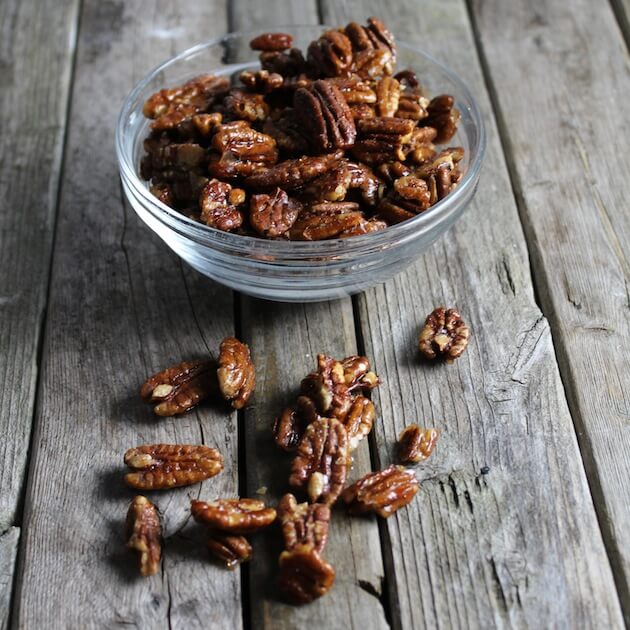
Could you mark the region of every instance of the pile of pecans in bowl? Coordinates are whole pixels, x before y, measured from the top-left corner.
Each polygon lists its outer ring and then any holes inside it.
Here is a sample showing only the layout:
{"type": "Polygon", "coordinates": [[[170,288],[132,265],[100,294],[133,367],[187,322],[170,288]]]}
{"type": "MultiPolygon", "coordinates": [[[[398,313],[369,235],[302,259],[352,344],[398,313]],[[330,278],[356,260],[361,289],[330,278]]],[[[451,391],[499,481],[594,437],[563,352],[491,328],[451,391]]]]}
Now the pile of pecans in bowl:
{"type": "Polygon", "coordinates": [[[209,74],[197,77],[180,86],[159,91],[147,99],[142,112],[152,120],[140,169],[143,178],[150,181],[150,191],[163,203],[204,224],[220,230],[264,238],[309,241],[356,236],[379,231],[424,212],[455,188],[463,175],[459,165],[465,153],[462,147],[437,148],[455,135],[460,115],[450,94],[427,98],[414,71],[407,68],[396,73],[396,46],[393,36],[379,19],[369,18],[365,27],[353,22],[340,29],[326,31],[308,46],[306,56],[293,46],[291,34],[265,33],[251,40],[251,48],[260,52],[261,70],[241,72],[238,84],[232,86],[228,78],[209,74]]]}

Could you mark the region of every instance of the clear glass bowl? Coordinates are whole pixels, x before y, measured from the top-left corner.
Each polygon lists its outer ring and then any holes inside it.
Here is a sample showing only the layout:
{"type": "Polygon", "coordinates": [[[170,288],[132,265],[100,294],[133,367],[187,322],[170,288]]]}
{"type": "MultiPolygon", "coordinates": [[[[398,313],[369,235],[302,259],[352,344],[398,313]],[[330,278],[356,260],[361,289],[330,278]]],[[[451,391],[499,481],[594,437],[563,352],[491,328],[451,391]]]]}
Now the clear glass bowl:
{"type": "MultiPolygon", "coordinates": [[[[116,148],[123,188],[130,203],[139,216],[174,251],[200,273],[241,292],[265,299],[294,302],[311,302],[343,297],[383,282],[405,269],[454,223],[469,204],[475,192],[485,148],[485,133],[481,115],[474,98],[458,76],[418,48],[399,42],[397,69],[410,68],[415,71],[430,96],[445,93],[453,94],[461,114],[458,133],[448,144],[464,146],[466,153],[462,165],[464,176],[454,191],[427,211],[410,220],[376,233],[344,239],[313,242],[294,242],[262,239],[223,232],[191,220],[162,203],[149,192],[147,183],[138,175],[143,141],[149,131],[149,122],[142,114],[143,102],[156,90],[182,83],[198,74],[237,75],[243,70],[258,67],[257,53],[249,49],[248,42],[256,33],[233,33],[191,48],[161,64],[136,85],[123,104],[116,129],[116,148]]],[[[303,49],[324,30],[323,26],[288,26],[275,29],[293,34],[296,46],[303,49]]]]}

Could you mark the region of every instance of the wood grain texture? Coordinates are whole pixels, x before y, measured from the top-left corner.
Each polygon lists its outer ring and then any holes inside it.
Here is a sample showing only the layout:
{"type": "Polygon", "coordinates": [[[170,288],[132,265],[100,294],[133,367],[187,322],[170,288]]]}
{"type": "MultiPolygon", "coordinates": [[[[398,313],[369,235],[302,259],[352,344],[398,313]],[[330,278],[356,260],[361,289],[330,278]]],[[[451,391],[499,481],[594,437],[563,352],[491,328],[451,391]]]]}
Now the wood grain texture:
{"type": "Polygon", "coordinates": [[[382,466],[393,460],[395,439],[406,424],[415,422],[444,429],[434,456],[417,470],[424,481],[415,503],[387,521],[392,552],[385,569],[391,579],[394,624],[402,628],[575,627],[623,627],[619,604],[594,511],[555,359],[548,324],[535,305],[524,240],[464,5],[456,0],[423,3],[421,15],[410,0],[397,3],[395,9],[377,2],[324,3],[324,21],[335,24],[373,14],[381,15],[401,40],[417,42],[453,67],[473,89],[486,116],[489,141],[483,176],[473,205],[452,231],[423,256],[409,272],[359,298],[365,345],[385,383],[374,396],[383,421],[376,423],[378,453],[382,466]],[[417,359],[416,338],[426,315],[438,304],[457,305],[472,328],[472,340],[466,353],[453,365],[428,365],[417,359]],[[491,469],[487,476],[479,473],[485,465],[491,469]]]}
{"type": "Polygon", "coordinates": [[[2,203],[0,214],[0,365],[0,436],[0,462],[0,534],[16,521],[19,499],[23,489],[34,405],[38,346],[46,299],[51,246],[53,235],[59,176],[79,0],[50,1],[8,0],[0,4],[0,114],[3,123],[0,138],[0,196],[2,203]]]}
{"type": "Polygon", "coordinates": [[[473,2],[474,16],[502,122],[502,131],[511,152],[511,167],[544,310],[549,313],[561,367],[606,545],[610,556],[627,622],[630,623],[630,320],[630,214],[627,197],[630,163],[626,148],[630,139],[630,120],[604,113],[627,101],[630,90],[630,57],[608,4],[574,0],[565,3],[513,2],[509,7],[499,2],[473,2]],[[515,77],[526,71],[529,83],[537,86],[523,103],[522,83],[515,77]],[[544,138],[544,151],[537,139],[544,138]]]}
{"type": "MultiPolygon", "coordinates": [[[[246,409],[244,427],[247,489],[250,495],[262,487],[266,489],[265,497],[274,502],[291,489],[287,483],[291,459],[274,445],[271,429],[275,415],[294,400],[302,378],[315,367],[316,355],[322,351],[338,358],[357,352],[351,299],[347,299],[321,304],[295,305],[269,303],[242,296],[241,301],[242,335],[250,345],[257,370],[257,395],[253,407],[246,409]]],[[[277,591],[277,558],[282,548],[278,531],[269,532],[254,542],[255,560],[249,568],[251,624],[253,628],[285,629],[304,628],[388,628],[381,599],[383,570],[377,524],[373,521],[349,518],[342,513],[335,512],[331,525],[330,536],[324,555],[335,567],[336,579],[333,589],[323,598],[305,607],[295,607],[282,602],[277,591]]],[[[231,3],[231,30],[263,30],[282,24],[317,24],[317,15],[315,2],[259,2],[236,0],[231,3]]],[[[370,470],[370,459],[366,440],[356,452],[352,474],[354,478],[370,470]]]]}
{"type": "Polygon", "coordinates": [[[626,42],[630,47],[630,0],[610,0],[613,8],[615,12],[618,23],[626,40],[626,42]]]}
{"type": "Polygon", "coordinates": [[[20,535],[20,529],[16,527],[10,527],[5,532],[0,535],[0,630],[7,630],[9,622],[10,606],[14,575],[14,571],[20,535]]]}
{"type": "Polygon", "coordinates": [[[238,628],[242,627],[240,576],[210,562],[205,547],[206,533],[190,522],[189,497],[213,498],[237,493],[236,414],[207,404],[177,419],[159,419],[139,400],[138,387],[149,374],[183,359],[216,356],[221,338],[234,331],[232,293],[182,268],[180,261],[123,205],[113,150],[113,137],[117,113],[126,93],[155,63],[197,41],[226,31],[226,12],[223,3],[144,1],[135,3],[86,1],[82,14],[75,85],[64,172],[39,401],[27,497],[15,622],[23,628],[238,628]],[[203,443],[218,447],[225,457],[225,472],[203,484],[150,495],[161,512],[166,541],[160,574],[150,578],[138,578],[134,559],[124,548],[123,522],[133,492],[122,484],[124,451],[133,445],[152,442],[203,443]]]}

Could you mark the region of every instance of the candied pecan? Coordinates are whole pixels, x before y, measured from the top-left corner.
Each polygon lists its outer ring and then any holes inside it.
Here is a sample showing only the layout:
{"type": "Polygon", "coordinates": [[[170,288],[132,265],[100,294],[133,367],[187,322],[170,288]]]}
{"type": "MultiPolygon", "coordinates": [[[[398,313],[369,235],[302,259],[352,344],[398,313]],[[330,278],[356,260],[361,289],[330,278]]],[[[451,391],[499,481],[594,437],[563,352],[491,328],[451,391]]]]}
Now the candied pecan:
{"type": "MultiPolygon", "coordinates": [[[[344,210],[346,204],[351,202],[324,202],[311,207],[308,211],[302,212],[289,232],[289,240],[313,241],[337,238],[360,225],[364,220],[363,214],[357,210],[344,210]],[[333,209],[333,204],[339,206],[333,209]]],[[[351,207],[358,208],[358,204],[353,203],[351,207]]]]}
{"type": "Polygon", "coordinates": [[[282,449],[288,451],[292,451],[296,449],[300,441],[307,426],[316,420],[320,417],[312,400],[306,396],[298,396],[295,408],[291,407],[286,408],[275,420],[273,428],[275,442],[282,449]]]}
{"type": "Polygon", "coordinates": [[[338,235],[339,238],[346,238],[356,236],[361,236],[383,230],[389,226],[386,221],[379,219],[373,218],[368,220],[364,219],[356,225],[345,230],[338,235]]]}
{"type": "Polygon", "coordinates": [[[124,461],[127,466],[137,471],[125,475],[125,481],[130,487],[147,490],[170,488],[193,484],[216,475],[223,470],[223,458],[217,450],[203,445],[151,444],[129,449],[125,454],[124,461]]]}
{"type": "Polygon", "coordinates": [[[430,161],[422,164],[414,173],[426,182],[428,188],[430,203],[432,205],[444,197],[455,188],[462,175],[458,165],[464,154],[464,149],[460,147],[449,148],[432,157],[430,161]]]}
{"type": "Polygon", "coordinates": [[[447,309],[441,306],[433,310],[427,317],[424,326],[419,336],[419,350],[427,359],[434,359],[438,357],[443,357],[449,362],[459,357],[464,351],[468,343],[469,330],[458,311],[453,308],[447,309]]]}
{"type": "Polygon", "coordinates": [[[303,190],[304,197],[318,201],[339,201],[344,200],[352,181],[352,172],[345,161],[341,160],[335,167],[322,175],[310,181],[303,190]]]}
{"type": "Polygon", "coordinates": [[[302,503],[298,504],[293,494],[285,494],[277,506],[278,518],[281,525],[286,550],[291,551],[297,547],[311,549],[321,553],[325,547],[331,515],[330,509],[327,505],[302,503]]]}
{"type": "Polygon", "coordinates": [[[287,232],[295,222],[302,207],[301,203],[294,199],[289,198],[286,192],[278,188],[271,194],[263,194],[253,195],[250,201],[250,222],[255,231],[262,236],[272,238],[280,236],[287,232]]]}
{"type": "Polygon", "coordinates": [[[279,73],[271,73],[266,70],[260,70],[258,71],[243,71],[239,76],[240,81],[249,88],[261,93],[266,94],[283,87],[284,79],[279,73]]]}
{"type": "Polygon", "coordinates": [[[407,470],[403,467],[393,465],[378,472],[371,472],[352,485],[345,489],[341,496],[343,501],[348,504],[352,513],[359,514],[373,512],[384,518],[388,517],[400,508],[410,503],[417,491],[419,486],[418,482],[413,471],[407,470]]]}
{"type": "Polygon", "coordinates": [[[348,446],[350,452],[356,450],[361,440],[371,431],[376,414],[374,405],[369,399],[363,396],[359,395],[353,401],[349,411],[343,421],[345,427],[348,435],[348,446]]]}
{"type": "Polygon", "coordinates": [[[296,119],[293,108],[287,107],[279,111],[273,112],[270,117],[266,119],[263,125],[263,131],[274,139],[279,150],[291,155],[307,153],[310,144],[304,134],[304,131],[296,119]]]}
{"type": "Polygon", "coordinates": [[[207,225],[223,231],[232,231],[240,227],[243,221],[243,214],[229,201],[233,190],[230,184],[222,182],[217,179],[211,179],[203,188],[200,195],[200,203],[201,211],[200,220],[207,225]]]}
{"type": "Polygon", "coordinates": [[[354,156],[360,160],[372,164],[379,164],[384,162],[401,161],[405,159],[405,153],[402,146],[410,140],[415,124],[411,120],[392,117],[376,117],[374,118],[362,119],[357,121],[358,134],[354,146],[350,149],[354,156]]]}
{"type": "Polygon", "coordinates": [[[346,430],[343,424],[334,418],[320,418],[308,426],[298,446],[297,453],[293,461],[289,483],[294,487],[305,487],[311,502],[320,502],[329,505],[334,503],[342,490],[346,477],[349,458],[348,453],[348,439],[346,430]]]}
{"type": "Polygon", "coordinates": [[[418,88],[420,83],[416,74],[413,70],[409,69],[404,69],[395,74],[394,78],[398,80],[403,88],[404,89],[410,88],[411,89],[418,88]]]}
{"type": "Polygon", "coordinates": [[[434,127],[437,131],[435,142],[439,144],[446,142],[452,138],[456,133],[459,120],[461,116],[459,111],[454,106],[454,98],[449,95],[441,95],[433,98],[429,103],[426,108],[428,116],[421,121],[421,125],[434,127]]]}
{"type": "Polygon", "coordinates": [[[154,505],[144,496],[136,496],[129,507],[126,520],[126,526],[128,542],[127,547],[138,552],[139,569],[141,576],[148,576],[156,574],[159,569],[161,554],[161,527],[158,512],[154,505]]]}
{"type": "Polygon", "coordinates": [[[254,93],[234,88],[230,92],[225,98],[223,102],[223,109],[226,115],[230,119],[236,119],[245,120],[251,122],[261,121],[265,119],[269,112],[269,107],[265,101],[263,94],[254,93]]]}
{"type": "Polygon", "coordinates": [[[313,400],[319,413],[325,415],[339,419],[343,419],[349,410],[351,402],[351,393],[346,380],[346,373],[343,363],[323,354],[317,354],[317,371],[309,374],[301,382],[301,392],[313,400]]]}
{"type": "Polygon", "coordinates": [[[174,207],[174,195],[172,187],[168,184],[164,183],[158,183],[151,186],[149,190],[157,199],[166,205],[170,207],[174,207]]]}
{"type": "Polygon", "coordinates": [[[375,388],[379,385],[379,381],[378,377],[374,372],[370,370],[370,363],[368,358],[364,356],[354,355],[350,355],[341,361],[344,375],[344,380],[350,391],[358,389],[362,390],[375,388]]]}
{"type": "Polygon", "coordinates": [[[161,170],[172,168],[186,171],[205,166],[208,160],[208,155],[207,150],[195,143],[174,143],[156,149],[151,154],[152,165],[154,169],[161,170]]]}
{"type": "Polygon", "coordinates": [[[300,49],[293,48],[287,52],[275,51],[265,51],[260,53],[260,58],[262,69],[282,75],[284,77],[295,77],[307,71],[307,64],[300,49]]]}
{"type": "Polygon", "coordinates": [[[345,73],[350,67],[352,63],[352,45],[348,37],[338,30],[330,30],[323,33],[318,40],[312,41],[308,48],[307,55],[307,60],[312,73],[316,76],[325,77],[336,77],[345,73]]]}
{"type": "Polygon", "coordinates": [[[242,409],[250,398],[255,386],[255,371],[248,346],[234,337],[228,337],[222,341],[220,346],[219,365],[217,372],[220,390],[225,400],[231,402],[232,407],[236,409],[242,409]]]}
{"type": "Polygon", "coordinates": [[[436,155],[435,145],[433,143],[437,131],[431,127],[421,127],[413,130],[411,138],[409,142],[407,159],[415,164],[424,164],[428,161],[435,159],[436,155]]]}
{"type": "Polygon", "coordinates": [[[359,189],[362,201],[370,206],[375,206],[377,202],[381,184],[378,178],[369,167],[363,164],[347,161],[345,167],[350,174],[350,178],[349,189],[359,189]]]}
{"type": "Polygon", "coordinates": [[[250,47],[252,50],[265,51],[283,51],[291,48],[293,41],[292,35],[284,33],[272,33],[268,32],[257,36],[250,41],[250,47]]]}
{"type": "Polygon", "coordinates": [[[327,593],[333,585],[335,577],[334,568],[322,558],[316,550],[298,548],[291,551],[283,551],[280,556],[279,561],[280,568],[279,587],[292,602],[298,604],[305,604],[311,602],[327,593]]]}
{"type": "Polygon", "coordinates": [[[251,559],[252,555],[252,547],[245,537],[240,535],[231,535],[218,532],[212,532],[207,542],[208,549],[212,555],[225,563],[228,569],[235,569],[238,565],[251,559]]]}
{"type": "Polygon", "coordinates": [[[143,401],[147,403],[157,403],[153,411],[160,416],[170,416],[183,413],[191,409],[211,395],[213,388],[212,362],[207,361],[194,361],[190,362],[183,362],[154,374],[141,386],[140,395],[143,401]]]}
{"type": "Polygon", "coordinates": [[[401,92],[399,82],[395,79],[389,76],[385,76],[380,79],[376,85],[376,93],[377,99],[376,104],[377,112],[380,117],[394,117],[398,109],[401,92]]]}
{"type": "Polygon", "coordinates": [[[395,224],[411,218],[427,209],[431,204],[431,196],[426,182],[422,179],[413,175],[408,175],[395,180],[393,189],[386,198],[381,201],[378,207],[378,214],[390,223],[395,224]]]}
{"type": "Polygon", "coordinates": [[[383,163],[378,165],[375,170],[380,176],[388,182],[392,183],[397,179],[411,174],[412,170],[408,165],[398,161],[383,163]]]}
{"type": "Polygon", "coordinates": [[[436,445],[439,435],[439,431],[434,428],[423,429],[416,424],[411,424],[404,429],[399,437],[399,458],[402,463],[417,463],[426,459],[430,456],[436,445]]]}
{"type": "Polygon", "coordinates": [[[335,85],[341,92],[348,105],[368,104],[372,105],[376,103],[377,99],[376,93],[368,81],[362,79],[356,75],[351,76],[330,78],[329,82],[335,85]]]}
{"type": "Polygon", "coordinates": [[[228,78],[209,75],[202,75],[192,79],[183,85],[168,89],[160,90],[147,99],[143,107],[143,114],[148,118],[155,119],[151,126],[154,129],[171,129],[200,112],[207,110],[217,96],[225,94],[230,87],[228,78]]]}
{"type": "Polygon", "coordinates": [[[207,114],[198,114],[192,117],[192,123],[199,134],[203,137],[208,137],[222,121],[222,115],[219,111],[207,114]]]}
{"type": "Polygon", "coordinates": [[[394,38],[381,21],[373,17],[369,17],[367,26],[362,26],[354,22],[349,23],[344,30],[345,35],[350,39],[353,51],[353,61],[352,70],[364,78],[374,78],[386,74],[392,74],[396,61],[396,48],[394,38]]]}
{"type": "Polygon", "coordinates": [[[261,190],[279,187],[285,190],[290,190],[304,186],[307,182],[331,169],[342,156],[342,151],[322,156],[306,156],[296,159],[284,161],[276,165],[247,177],[245,184],[253,189],[261,190]]]}
{"type": "Polygon", "coordinates": [[[191,500],[191,512],[194,518],[199,522],[207,524],[219,530],[235,534],[241,534],[250,533],[266,527],[276,520],[276,509],[265,506],[264,502],[256,499],[240,498],[233,499],[221,499],[210,502],[191,500]]]}
{"type": "Polygon", "coordinates": [[[307,132],[314,149],[319,152],[328,152],[351,147],[357,134],[351,111],[339,89],[331,81],[319,80],[314,82],[309,89],[300,88],[295,91],[293,103],[295,112],[307,132]]]}
{"type": "Polygon", "coordinates": [[[212,147],[222,155],[212,156],[208,170],[213,176],[221,178],[228,178],[240,176],[247,176],[260,170],[264,166],[269,166],[277,161],[278,154],[275,141],[272,137],[251,128],[247,121],[236,121],[229,123],[223,124],[218,127],[212,139],[212,147]]]}

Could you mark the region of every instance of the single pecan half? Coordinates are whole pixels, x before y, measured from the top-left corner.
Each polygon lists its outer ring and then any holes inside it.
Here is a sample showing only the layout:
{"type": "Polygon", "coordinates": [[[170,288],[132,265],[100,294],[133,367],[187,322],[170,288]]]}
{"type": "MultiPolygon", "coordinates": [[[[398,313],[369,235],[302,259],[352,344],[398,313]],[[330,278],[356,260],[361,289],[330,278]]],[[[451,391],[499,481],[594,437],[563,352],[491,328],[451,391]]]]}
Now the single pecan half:
{"type": "Polygon", "coordinates": [[[348,439],[346,430],[342,423],[333,418],[320,418],[308,426],[298,446],[297,453],[293,461],[289,482],[292,487],[305,487],[307,493],[311,502],[320,502],[331,506],[338,497],[345,482],[349,460],[348,451],[348,439]]]}
{"type": "Polygon", "coordinates": [[[306,376],[301,382],[301,392],[313,400],[320,414],[339,419],[343,419],[349,410],[351,402],[351,393],[346,382],[346,374],[343,363],[323,354],[317,354],[317,371],[306,376]]]}
{"type": "Polygon", "coordinates": [[[297,547],[312,549],[321,553],[326,545],[331,514],[329,506],[317,503],[313,504],[303,503],[298,504],[293,494],[285,494],[277,506],[278,518],[281,525],[286,550],[291,551],[297,547]]]}
{"type": "Polygon", "coordinates": [[[348,446],[350,452],[354,451],[358,446],[361,440],[371,431],[376,414],[374,405],[371,400],[361,395],[356,397],[353,401],[349,411],[343,421],[348,437],[348,446]]]}
{"type": "Polygon", "coordinates": [[[463,157],[464,153],[464,149],[460,147],[452,147],[442,151],[425,162],[415,171],[415,175],[423,179],[426,183],[431,205],[442,199],[454,189],[461,178],[462,174],[458,164],[463,157]]]}
{"type": "Polygon", "coordinates": [[[298,201],[288,197],[287,193],[279,187],[271,194],[263,194],[253,195],[250,201],[250,222],[255,231],[263,237],[272,238],[280,236],[286,233],[296,221],[299,212],[302,208],[302,204],[298,201]]]}
{"type": "Polygon", "coordinates": [[[212,532],[207,542],[208,549],[212,555],[225,563],[227,568],[233,570],[240,564],[251,559],[252,555],[252,547],[245,537],[241,535],[236,535],[224,534],[220,532],[212,532]]]}
{"type": "Polygon", "coordinates": [[[286,451],[294,451],[297,447],[307,426],[316,420],[320,417],[312,400],[306,396],[298,396],[295,407],[288,407],[276,418],[273,428],[275,442],[281,448],[286,451]]]}
{"type": "Polygon", "coordinates": [[[392,466],[380,471],[368,474],[358,481],[344,490],[341,496],[343,501],[348,504],[351,512],[357,514],[373,512],[384,518],[388,517],[400,508],[410,503],[418,490],[419,485],[413,471],[408,470],[401,466],[392,466]]]}
{"type": "Polygon", "coordinates": [[[276,509],[265,506],[264,502],[256,499],[240,498],[233,499],[221,499],[210,502],[191,500],[191,512],[196,521],[210,525],[216,529],[234,534],[244,534],[253,532],[268,526],[276,520],[276,509]]]}
{"type": "Polygon", "coordinates": [[[264,95],[235,88],[233,88],[225,98],[222,105],[223,110],[228,119],[244,120],[250,122],[263,121],[267,116],[269,112],[269,107],[264,99],[264,95]]]}
{"type": "Polygon", "coordinates": [[[298,547],[291,551],[282,551],[279,560],[280,569],[279,586],[289,600],[296,604],[305,604],[311,602],[327,593],[333,585],[335,577],[334,568],[322,558],[317,551],[308,548],[304,549],[298,547]]]}
{"type": "Polygon", "coordinates": [[[244,192],[239,189],[233,189],[231,185],[213,178],[202,188],[199,199],[199,203],[201,210],[200,221],[211,227],[224,231],[230,232],[235,230],[241,226],[243,222],[243,213],[231,202],[234,190],[238,190],[244,194],[244,192]]]}
{"type": "Polygon", "coordinates": [[[152,376],[141,386],[140,395],[143,401],[147,403],[155,404],[154,413],[160,416],[171,416],[183,413],[191,409],[210,396],[214,388],[214,381],[212,372],[213,366],[210,361],[192,361],[181,363],[163,370],[152,376]]]}
{"type": "Polygon", "coordinates": [[[459,111],[454,106],[454,98],[449,95],[440,95],[433,98],[426,107],[427,115],[421,122],[422,125],[430,126],[436,129],[437,135],[434,141],[439,144],[449,141],[455,134],[457,130],[457,126],[461,116],[459,111]]]}
{"type": "Polygon", "coordinates": [[[386,221],[379,219],[373,218],[368,220],[364,219],[357,224],[345,230],[339,234],[339,238],[346,238],[356,236],[361,236],[383,230],[389,226],[386,221]]]}
{"type": "Polygon", "coordinates": [[[259,70],[257,71],[243,71],[239,76],[240,81],[250,89],[263,94],[268,94],[283,87],[284,81],[283,77],[277,73],[271,73],[266,70],[259,70]]]}
{"type": "Polygon", "coordinates": [[[340,90],[331,82],[323,80],[313,82],[310,88],[300,88],[296,90],[294,95],[293,106],[299,120],[306,130],[315,151],[320,152],[328,152],[351,147],[356,137],[356,129],[351,111],[340,90]]]}
{"type": "Polygon", "coordinates": [[[401,94],[400,84],[396,79],[389,76],[383,76],[378,82],[375,89],[377,98],[376,107],[378,115],[382,117],[394,117],[398,111],[401,94]]]}
{"type": "Polygon", "coordinates": [[[358,159],[369,164],[378,164],[395,161],[402,161],[406,158],[404,145],[411,139],[415,124],[413,120],[391,117],[376,117],[357,120],[357,138],[351,150],[352,154],[358,159]]]}
{"type": "Polygon", "coordinates": [[[228,337],[220,344],[219,365],[217,373],[220,390],[225,400],[231,402],[232,407],[236,409],[242,409],[249,399],[255,387],[255,371],[248,346],[234,337],[228,337]]]}
{"type": "Polygon", "coordinates": [[[126,520],[127,547],[137,552],[138,556],[140,575],[147,576],[156,574],[159,569],[161,554],[161,527],[158,512],[154,505],[144,496],[136,496],[129,507],[126,520]]]}
{"type": "Polygon", "coordinates": [[[125,482],[131,487],[143,490],[163,489],[189,485],[196,483],[214,476],[223,470],[223,458],[218,450],[204,445],[151,444],[129,449],[124,456],[124,463],[136,472],[127,473],[124,478],[125,482]]]}
{"type": "Polygon", "coordinates": [[[321,35],[319,39],[312,42],[309,46],[307,52],[307,60],[313,75],[323,77],[336,77],[345,74],[351,66],[353,60],[352,53],[352,45],[348,37],[338,30],[328,30],[321,35]]]}
{"type": "Polygon", "coordinates": [[[431,203],[431,195],[427,184],[425,180],[414,175],[407,175],[395,180],[393,188],[387,196],[381,200],[377,209],[379,216],[387,221],[391,224],[395,224],[412,218],[430,207],[431,203]]]}
{"type": "Polygon", "coordinates": [[[458,311],[453,308],[445,308],[441,306],[433,310],[427,317],[424,325],[419,336],[419,350],[426,358],[431,359],[442,357],[451,362],[463,353],[468,343],[470,332],[458,311]]]}
{"type": "Polygon", "coordinates": [[[291,240],[303,240],[312,241],[328,239],[339,237],[349,230],[359,225],[364,219],[363,213],[359,209],[359,205],[354,202],[321,202],[312,205],[302,211],[288,233],[291,240]]]}
{"type": "Polygon", "coordinates": [[[250,47],[252,50],[265,51],[281,51],[290,49],[293,43],[293,39],[292,35],[284,33],[274,33],[268,32],[257,36],[250,41],[250,47]]]}
{"type": "Polygon", "coordinates": [[[344,155],[340,151],[323,156],[305,156],[297,159],[287,160],[249,176],[245,181],[246,185],[256,190],[264,190],[279,187],[285,190],[291,190],[302,187],[309,181],[333,168],[338,160],[344,155]]]}
{"type": "Polygon", "coordinates": [[[370,363],[368,358],[364,356],[354,355],[350,355],[341,361],[344,375],[344,380],[350,391],[359,390],[369,390],[379,386],[379,381],[378,377],[374,372],[370,370],[370,363]]]}
{"type": "Polygon", "coordinates": [[[411,424],[404,429],[400,435],[398,444],[400,461],[404,463],[417,463],[425,460],[430,456],[434,449],[440,433],[436,428],[421,428],[416,424],[411,424]]]}

